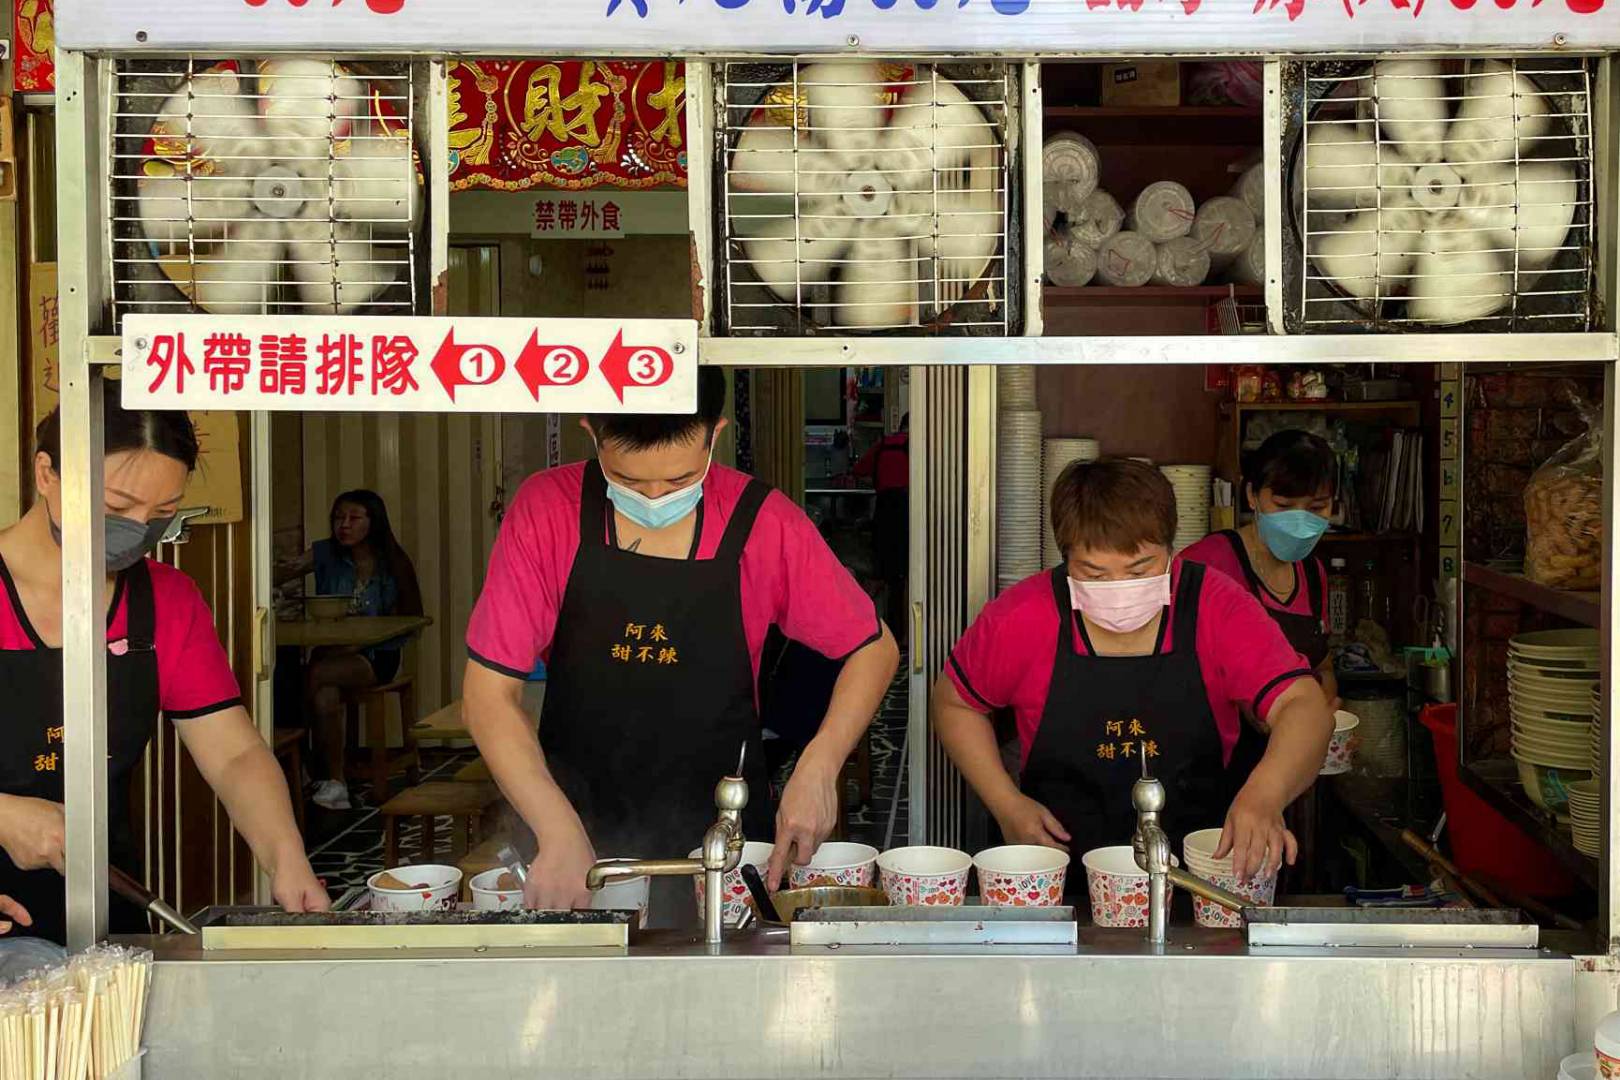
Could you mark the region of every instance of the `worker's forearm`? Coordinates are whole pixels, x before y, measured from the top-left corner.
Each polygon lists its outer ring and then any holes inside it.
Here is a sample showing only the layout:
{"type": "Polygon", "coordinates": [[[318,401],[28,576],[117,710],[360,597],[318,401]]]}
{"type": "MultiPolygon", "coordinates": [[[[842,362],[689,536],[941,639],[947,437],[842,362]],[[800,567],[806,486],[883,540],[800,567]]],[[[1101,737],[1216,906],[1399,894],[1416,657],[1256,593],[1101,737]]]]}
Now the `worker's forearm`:
{"type": "Polygon", "coordinates": [[[1338,686],[1332,657],[1328,657],[1317,670],[1317,678],[1326,699],[1331,702],[1338,697],[1338,686]]]}
{"type": "Polygon", "coordinates": [[[465,699],[463,714],[467,728],[503,795],[538,838],[564,830],[584,830],[578,814],[551,774],[520,701],[474,699],[465,699]]]}
{"type": "Polygon", "coordinates": [[[898,649],[888,629],[884,626],[880,637],[854,653],[846,661],[835,684],[827,712],[816,734],[801,756],[801,764],[821,765],[835,772],[842,767],[871,723],[893,681],[898,662],[898,649]]]}
{"type": "Polygon", "coordinates": [[[216,776],[205,776],[225,807],[233,826],[244,837],[259,864],[272,875],[289,860],[305,858],[303,840],[297,828],[285,775],[268,747],[261,743],[243,751],[228,761],[216,776]]]}
{"type": "Polygon", "coordinates": [[[999,819],[1003,808],[1018,799],[1020,792],[1004,767],[992,724],[987,717],[959,703],[941,701],[937,695],[931,712],[934,728],[949,757],[990,812],[999,819]]]}
{"type": "Polygon", "coordinates": [[[1322,766],[1333,728],[1320,689],[1312,682],[1304,681],[1310,692],[1276,706],[1269,717],[1271,728],[1265,753],[1251,774],[1244,790],[1252,788],[1280,806],[1286,806],[1311,786],[1322,766]]]}

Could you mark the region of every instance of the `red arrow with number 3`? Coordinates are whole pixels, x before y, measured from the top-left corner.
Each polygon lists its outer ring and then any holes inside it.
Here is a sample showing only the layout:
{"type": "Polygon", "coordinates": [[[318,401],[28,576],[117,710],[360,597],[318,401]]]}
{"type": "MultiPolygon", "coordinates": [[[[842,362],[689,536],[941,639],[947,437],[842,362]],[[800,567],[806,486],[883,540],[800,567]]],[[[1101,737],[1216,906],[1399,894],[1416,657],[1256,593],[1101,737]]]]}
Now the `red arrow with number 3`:
{"type": "Polygon", "coordinates": [[[654,387],[667,382],[673,371],[673,359],[666,350],[652,346],[626,346],[623,342],[623,332],[619,331],[598,367],[622,404],[625,399],[624,391],[628,387],[654,387]]]}

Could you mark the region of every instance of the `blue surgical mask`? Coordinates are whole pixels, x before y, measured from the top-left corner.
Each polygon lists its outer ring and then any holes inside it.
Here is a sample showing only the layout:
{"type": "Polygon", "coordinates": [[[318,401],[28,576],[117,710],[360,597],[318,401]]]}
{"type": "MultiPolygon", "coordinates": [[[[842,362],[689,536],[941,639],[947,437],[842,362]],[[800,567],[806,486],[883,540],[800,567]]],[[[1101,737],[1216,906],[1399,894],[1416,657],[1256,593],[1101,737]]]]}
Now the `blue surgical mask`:
{"type": "Polygon", "coordinates": [[[650,498],[605,476],[608,497],[615,508],[629,520],[644,528],[656,530],[665,528],[679,522],[694,511],[702,498],[704,482],[712,462],[712,447],[709,461],[702,476],[692,484],[656,498],[650,498]]]}
{"type": "Polygon", "coordinates": [[[1329,526],[1328,520],[1310,510],[1290,509],[1276,512],[1257,514],[1257,525],[1259,536],[1274,556],[1284,562],[1297,562],[1308,556],[1329,526]]]}

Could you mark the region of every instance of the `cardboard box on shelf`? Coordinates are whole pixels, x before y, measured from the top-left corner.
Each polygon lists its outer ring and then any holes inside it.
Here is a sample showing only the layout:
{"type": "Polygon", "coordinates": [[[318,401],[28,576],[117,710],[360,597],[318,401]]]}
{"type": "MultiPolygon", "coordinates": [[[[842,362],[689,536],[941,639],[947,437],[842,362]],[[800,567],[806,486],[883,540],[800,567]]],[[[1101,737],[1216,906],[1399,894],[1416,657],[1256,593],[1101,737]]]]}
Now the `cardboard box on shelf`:
{"type": "Polygon", "coordinates": [[[1139,61],[1104,64],[1102,70],[1100,100],[1104,107],[1136,107],[1175,106],[1181,104],[1181,85],[1180,64],[1174,61],[1139,61]]]}

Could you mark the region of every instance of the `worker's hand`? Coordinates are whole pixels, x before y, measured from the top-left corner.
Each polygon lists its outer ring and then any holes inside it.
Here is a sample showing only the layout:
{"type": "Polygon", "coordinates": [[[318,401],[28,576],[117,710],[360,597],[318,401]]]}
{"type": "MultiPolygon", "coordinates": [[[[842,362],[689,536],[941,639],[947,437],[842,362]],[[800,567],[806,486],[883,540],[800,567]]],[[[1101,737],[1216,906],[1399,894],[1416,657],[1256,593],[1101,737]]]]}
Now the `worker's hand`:
{"type": "Polygon", "coordinates": [[[566,910],[590,907],[591,892],[586,886],[586,875],[596,860],[594,848],[582,826],[576,825],[538,837],[538,853],[530,868],[524,887],[524,906],[529,909],[566,910]]]}
{"type": "Polygon", "coordinates": [[[33,922],[31,915],[23,905],[8,895],[0,894],[0,912],[5,918],[0,920],[0,935],[7,934],[12,930],[15,923],[19,923],[25,927],[32,926],[33,922]]]}
{"type": "Polygon", "coordinates": [[[1293,866],[1297,855],[1297,840],[1284,824],[1281,804],[1250,784],[1245,786],[1234,800],[1227,814],[1221,838],[1213,856],[1218,860],[1231,854],[1235,876],[1241,881],[1275,873],[1284,861],[1293,866]]]}
{"type": "Polygon", "coordinates": [[[0,843],[19,870],[34,870],[50,867],[65,874],[65,818],[62,804],[42,799],[18,796],[5,796],[0,802],[0,843]]]}
{"type": "Polygon", "coordinates": [[[802,754],[782,795],[776,815],[774,845],[765,880],[766,887],[773,891],[779,889],[790,865],[808,865],[821,844],[832,832],[836,824],[838,809],[837,786],[842,763],[825,761],[815,753],[813,745],[802,754]]]}
{"type": "Polygon", "coordinates": [[[1020,794],[1015,801],[994,814],[1007,844],[1022,844],[1043,846],[1066,851],[1070,836],[1061,823],[1044,805],[1032,798],[1020,794]]]}
{"type": "Polygon", "coordinates": [[[272,897],[283,910],[290,913],[319,912],[330,910],[331,902],[323,883],[315,876],[303,851],[297,851],[281,860],[271,875],[272,897]]]}

